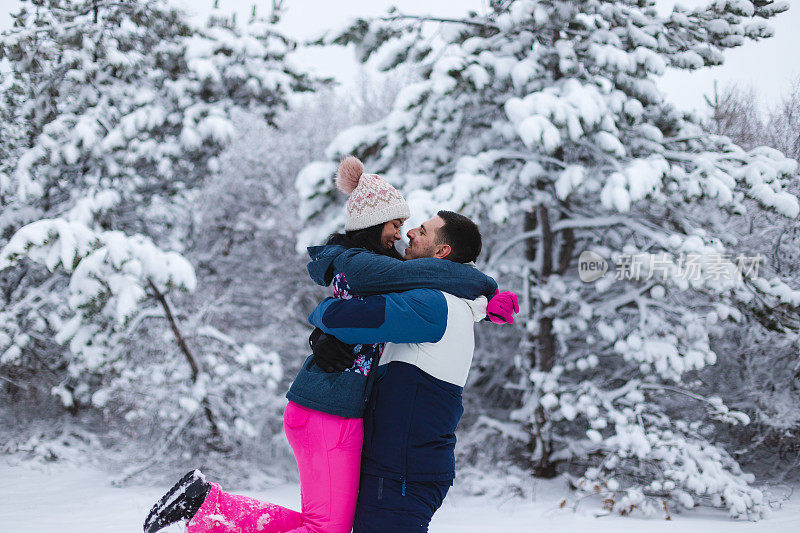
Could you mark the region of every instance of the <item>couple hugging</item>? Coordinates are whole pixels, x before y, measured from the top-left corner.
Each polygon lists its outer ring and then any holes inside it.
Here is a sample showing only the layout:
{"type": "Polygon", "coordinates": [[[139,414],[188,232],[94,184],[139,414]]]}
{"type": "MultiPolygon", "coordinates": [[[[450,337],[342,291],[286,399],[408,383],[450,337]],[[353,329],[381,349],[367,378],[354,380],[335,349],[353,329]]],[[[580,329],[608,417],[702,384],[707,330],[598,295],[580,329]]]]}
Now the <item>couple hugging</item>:
{"type": "Polygon", "coordinates": [[[362,162],[350,156],[341,163],[335,180],[338,188],[349,195],[345,233],[332,235],[325,246],[310,247],[309,275],[318,284],[333,287],[333,294],[316,307],[307,320],[315,327],[309,340],[314,353],[306,360],[287,393],[288,403],[284,413],[284,429],[297,461],[301,488],[302,512],[223,491],[217,483],[208,482],[198,470],[189,472],[154,506],[144,524],[144,533],[152,533],[178,521],[187,522],[188,533],[277,532],[312,533],[400,533],[425,532],[455,478],[455,431],[463,411],[462,396],[474,350],[473,323],[487,318],[496,323],[511,323],[519,309],[515,293],[498,291],[496,282],[473,266],[481,248],[481,232],[469,218],[445,210],[406,234],[410,242],[403,259],[393,245],[401,238],[400,227],[411,214],[402,195],[378,175],[364,173],[362,162]]]}

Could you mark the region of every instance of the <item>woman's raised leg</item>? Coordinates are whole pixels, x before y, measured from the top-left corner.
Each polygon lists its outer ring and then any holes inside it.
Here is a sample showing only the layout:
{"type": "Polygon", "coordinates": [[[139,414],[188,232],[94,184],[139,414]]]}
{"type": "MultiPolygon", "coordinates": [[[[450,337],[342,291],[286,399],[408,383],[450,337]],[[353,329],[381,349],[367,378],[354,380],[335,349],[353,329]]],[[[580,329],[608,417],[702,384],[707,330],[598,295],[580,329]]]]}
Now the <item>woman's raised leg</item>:
{"type": "Polygon", "coordinates": [[[294,451],[300,476],[302,513],[276,505],[222,491],[218,484],[212,484],[212,488],[203,504],[188,525],[188,533],[231,533],[241,531],[252,531],[266,533],[350,533],[352,526],[358,490],[363,432],[363,421],[359,418],[345,418],[320,412],[289,402],[284,413],[284,426],[287,438],[294,451]]]}
{"type": "Polygon", "coordinates": [[[302,516],[296,511],[274,504],[264,502],[244,496],[231,494],[223,491],[217,483],[211,483],[212,488],[203,504],[188,525],[188,533],[230,533],[248,531],[266,533],[280,533],[291,530],[302,524],[302,516]]]}

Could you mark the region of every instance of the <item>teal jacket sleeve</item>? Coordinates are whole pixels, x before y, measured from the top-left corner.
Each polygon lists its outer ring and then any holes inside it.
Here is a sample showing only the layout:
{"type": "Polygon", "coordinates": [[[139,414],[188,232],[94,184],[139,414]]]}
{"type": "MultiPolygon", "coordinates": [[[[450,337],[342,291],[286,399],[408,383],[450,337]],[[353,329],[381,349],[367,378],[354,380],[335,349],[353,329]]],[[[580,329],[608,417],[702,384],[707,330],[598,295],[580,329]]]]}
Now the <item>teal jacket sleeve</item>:
{"type": "Polygon", "coordinates": [[[356,294],[365,295],[405,291],[418,288],[436,289],[461,298],[474,299],[482,295],[490,298],[498,287],[496,281],[473,266],[435,258],[423,258],[404,261],[372,253],[360,248],[353,248],[345,251],[335,258],[332,265],[334,271],[344,273],[347,283],[356,294]]]}
{"type": "Polygon", "coordinates": [[[327,298],[316,307],[308,317],[309,323],[348,344],[377,343],[389,342],[404,343],[437,342],[443,337],[447,323],[447,302],[441,291],[428,289],[414,289],[407,292],[368,296],[362,299],[347,299],[327,298]]]}

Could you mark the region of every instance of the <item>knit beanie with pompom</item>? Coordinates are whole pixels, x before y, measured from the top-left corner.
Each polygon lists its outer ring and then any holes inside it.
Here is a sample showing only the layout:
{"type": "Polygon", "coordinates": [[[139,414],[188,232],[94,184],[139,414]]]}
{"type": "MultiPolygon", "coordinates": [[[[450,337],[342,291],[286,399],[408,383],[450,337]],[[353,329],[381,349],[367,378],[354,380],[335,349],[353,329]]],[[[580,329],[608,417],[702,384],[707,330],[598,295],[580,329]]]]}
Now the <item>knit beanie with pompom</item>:
{"type": "Polygon", "coordinates": [[[345,226],[346,231],[362,229],[396,219],[407,219],[410,215],[410,210],[402,195],[391,185],[376,174],[364,174],[364,167],[362,162],[354,156],[347,156],[340,164],[336,177],[336,186],[343,192],[350,195],[346,205],[347,219],[345,226]]]}

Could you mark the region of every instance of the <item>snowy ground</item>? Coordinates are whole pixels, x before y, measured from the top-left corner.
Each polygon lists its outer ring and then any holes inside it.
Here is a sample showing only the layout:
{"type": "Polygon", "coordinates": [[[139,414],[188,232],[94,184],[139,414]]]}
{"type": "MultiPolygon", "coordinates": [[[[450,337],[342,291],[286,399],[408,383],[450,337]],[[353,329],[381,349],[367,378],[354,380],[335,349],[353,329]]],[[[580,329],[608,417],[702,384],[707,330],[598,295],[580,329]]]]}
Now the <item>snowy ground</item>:
{"type": "MultiPolygon", "coordinates": [[[[109,485],[109,475],[92,468],[61,465],[36,466],[12,464],[0,459],[0,533],[120,533],[141,531],[141,524],[149,507],[168,487],[138,487],[116,488],[109,485]]],[[[501,532],[574,533],[579,531],[606,532],[691,533],[696,531],[706,533],[733,532],[796,533],[800,531],[800,490],[795,490],[795,497],[760,522],[735,522],[711,511],[696,511],[675,516],[671,521],[613,516],[593,517],[598,508],[588,503],[576,512],[559,508],[558,503],[564,497],[563,489],[552,483],[543,483],[537,486],[536,502],[523,502],[518,499],[502,500],[450,495],[432,523],[431,533],[482,533],[501,532]]],[[[298,486],[289,484],[247,494],[297,509],[298,503],[298,486]]]]}

